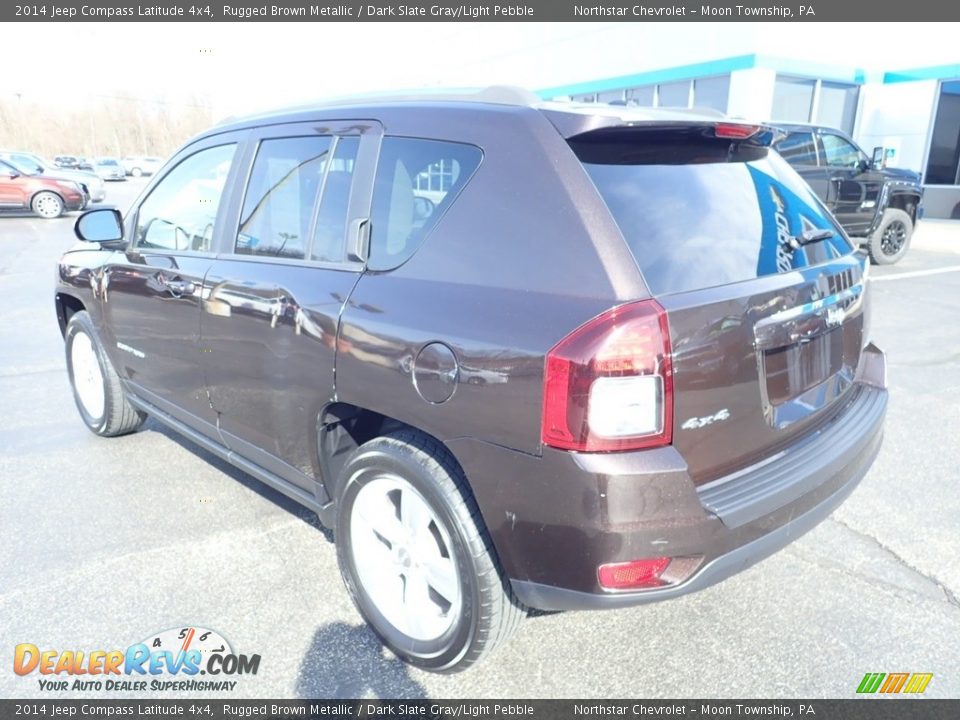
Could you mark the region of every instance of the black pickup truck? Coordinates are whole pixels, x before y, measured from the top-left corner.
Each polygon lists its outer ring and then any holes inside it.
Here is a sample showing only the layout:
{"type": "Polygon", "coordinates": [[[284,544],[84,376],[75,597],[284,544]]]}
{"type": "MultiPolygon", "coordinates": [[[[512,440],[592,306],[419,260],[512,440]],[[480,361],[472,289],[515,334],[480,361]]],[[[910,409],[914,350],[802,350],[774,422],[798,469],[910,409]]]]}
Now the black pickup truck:
{"type": "Polygon", "coordinates": [[[866,246],[873,262],[879,264],[892,264],[902,258],[908,250],[912,234],[917,222],[922,216],[922,190],[919,174],[905,169],[880,167],[848,136],[836,129],[808,124],[778,124],[787,135],[774,145],[783,158],[791,164],[824,202],[850,236],[866,246]]]}

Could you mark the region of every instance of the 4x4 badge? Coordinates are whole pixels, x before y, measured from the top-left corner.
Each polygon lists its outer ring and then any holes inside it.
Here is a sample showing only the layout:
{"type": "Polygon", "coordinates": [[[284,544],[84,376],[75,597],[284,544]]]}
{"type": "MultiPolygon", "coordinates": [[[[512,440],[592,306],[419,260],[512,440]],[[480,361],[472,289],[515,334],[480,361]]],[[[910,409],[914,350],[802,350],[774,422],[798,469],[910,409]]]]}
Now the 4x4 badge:
{"type": "Polygon", "coordinates": [[[730,417],[729,409],[725,408],[712,415],[696,418],[690,418],[681,425],[681,428],[686,430],[702,428],[717,422],[725,420],[730,417]]]}

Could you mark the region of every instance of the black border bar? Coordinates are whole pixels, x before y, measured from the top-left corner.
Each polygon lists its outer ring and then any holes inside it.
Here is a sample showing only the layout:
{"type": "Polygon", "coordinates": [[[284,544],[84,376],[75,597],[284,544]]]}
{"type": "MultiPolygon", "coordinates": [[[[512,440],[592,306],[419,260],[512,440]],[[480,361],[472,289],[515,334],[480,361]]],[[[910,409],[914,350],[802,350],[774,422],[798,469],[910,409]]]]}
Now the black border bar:
{"type": "MultiPolygon", "coordinates": [[[[205,0],[148,0],[142,3],[123,0],[17,0],[0,6],[0,20],[7,22],[102,22],[106,21],[143,22],[269,22],[273,21],[320,22],[502,22],[534,21],[567,22],[909,22],[914,21],[939,22],[960,20],[960,3],[937,0],[785,0],[590,0],[476,0],[460,3],[450,0],[276,0],[224,0],[216,3],[205,0]]],[[[899,36],[892,28],[888,40],[894,48],[899,36]]],[[[883,31],[870,35],[870,42],[882,41],[883,31]]]]}

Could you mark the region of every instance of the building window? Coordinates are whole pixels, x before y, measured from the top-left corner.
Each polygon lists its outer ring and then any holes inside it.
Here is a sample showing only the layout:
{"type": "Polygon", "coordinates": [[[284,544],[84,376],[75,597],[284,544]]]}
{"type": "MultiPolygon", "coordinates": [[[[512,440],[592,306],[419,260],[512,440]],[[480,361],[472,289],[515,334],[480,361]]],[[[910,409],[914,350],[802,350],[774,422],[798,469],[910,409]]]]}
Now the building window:
{"type": "Polygon", "coordinates": [[[809,122],[812,107],[816,81],[805,79],[781,76],[777,76],[775,83],[772,113],[772,119],[777,121],[800,122],[809,122]]]}
{"type": "Polygon", "coordinates": [[[925,184],[934,184],[951,185],[960,184],[960,80],[941,83],[940,95],[930,145],[925,180],[925,184]]]}
{"type": "Polygon", "coordinates": [[[599,92],[597,94],[597,102],[606,103],[610,103],[614,102],[621,103],[624,99],[624,89],[617,89],[619,90],[614,90],[599,92]]]}
{"type": "Polygon", "coordinates": [[[571,95],[571,101],[576,102],[591,103],[597,101],[597,97],[595,93],[589,93],[585,94],[571,95]]]}
{"type": "Polygon", "coordinates": [[[630,88],[625,91],[625,98],[628,104],[646,107],[654,107],[655,85],[647,85],[639,87],[630,88]]]}
{"type": "Polygon", "coordinates": [[[853,133],[859,95],[859,89],[858,85],[852,85],[822,81],[820,89],[816,120],[819,124],[840,129],[849,134],[853,133]]]}
{"type": "Polygon", "coordinates": [[[728,101],[730,79],[729,75],[697,79],[694,83],[694,97],[693,106],[699,108],[709,108],[726,113],[728,101]]]}
{"type": "Polygon", "coordinates": [[[673,83],[661,84],[658,87],[658,107],[676,107],[685,108],[689,107],[690,81],[685,81],[673,83]]]}

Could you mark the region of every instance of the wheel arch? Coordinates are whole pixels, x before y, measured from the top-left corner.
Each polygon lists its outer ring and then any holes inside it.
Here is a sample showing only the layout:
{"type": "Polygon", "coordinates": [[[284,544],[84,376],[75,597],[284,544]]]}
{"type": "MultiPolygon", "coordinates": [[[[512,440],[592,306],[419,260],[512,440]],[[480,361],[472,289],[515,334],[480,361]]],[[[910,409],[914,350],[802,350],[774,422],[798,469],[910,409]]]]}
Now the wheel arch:
{"type": "Polygon", "coordinates": [[[86,310],[84,302],[75,296],[62,292],[58,292],[55,296],[55,303],[57,318],[62,337],[65,337],[67,324],[69,323],[71,317],[77,312],[86,310]]]}
{"type": "Polygon", "coordinates": [[[910,216],[912,222],[916,225],[917,219],[917,213],[921,199],[920,195],[914,192],[906,191],[899,191],[891,194],[887,207],[902,210],[910,216]]]}

